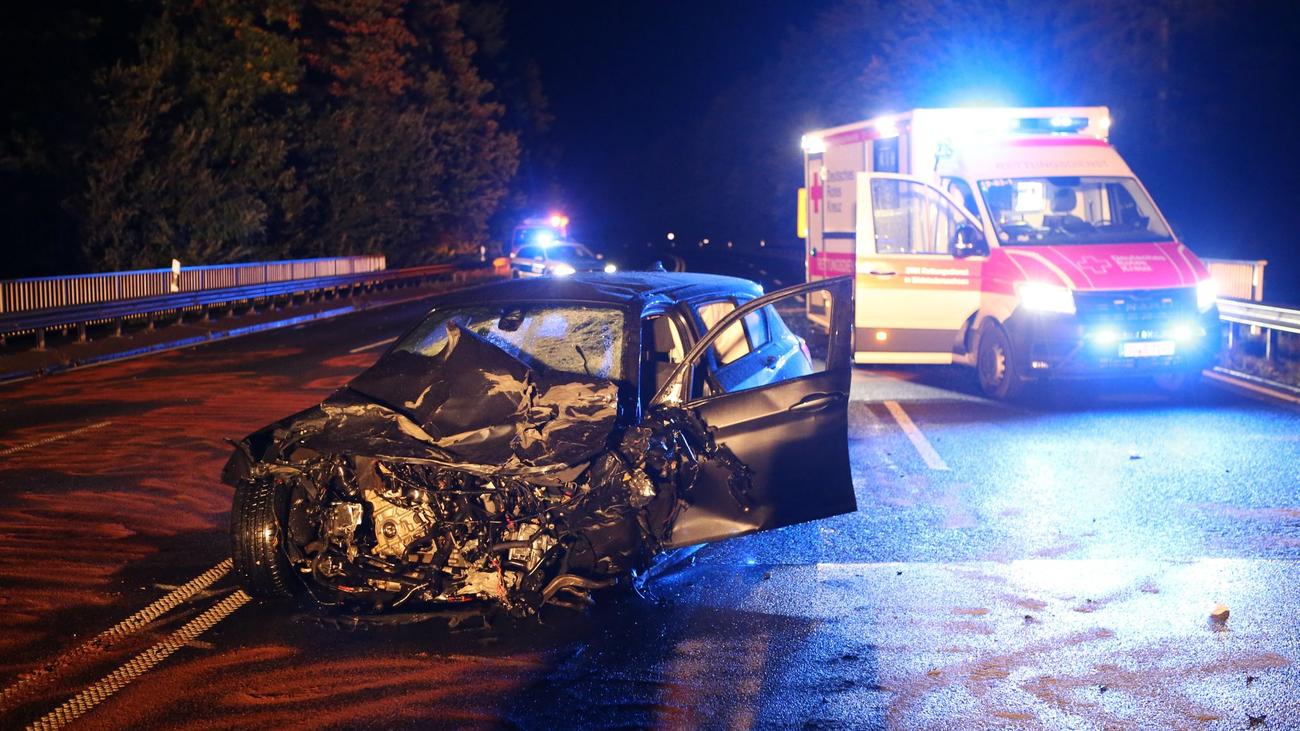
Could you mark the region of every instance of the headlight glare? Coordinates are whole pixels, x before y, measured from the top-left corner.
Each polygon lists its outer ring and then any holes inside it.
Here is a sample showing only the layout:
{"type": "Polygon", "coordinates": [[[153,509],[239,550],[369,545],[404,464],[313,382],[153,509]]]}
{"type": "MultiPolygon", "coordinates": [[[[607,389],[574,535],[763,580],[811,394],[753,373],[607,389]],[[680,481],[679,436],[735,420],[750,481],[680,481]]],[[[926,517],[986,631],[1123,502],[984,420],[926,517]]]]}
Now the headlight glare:
{"type": "Polygon", "coordinates": [[[606,263],[603,269],[605,273],[612,274],[617,272],[617,268],[615,264],[611,263],[606,263]]]}
{"type": "Polygon", "coordinates": [[[560,263],[553,266],[552,273],[556,276],[569,276],[575,274],[576,271],[574,267],[565,263],[560,263]]]}
{"type": "Polygon", "coordinates": [[[1212,278],[1208,278],[1199,282],[1196,289],[1197,301],[1198,310],[1205,313],[1216,303],[1218,292],[1216,281],[1212,278]]]}
{"type": "Polygon", "coordinates": [[[1026,282],[1017,286],[1017,290],[1022,306],[1029,310],[1043,312],[1049,312],[1065,314],[1074,314],[1076,309],[1072,291],[1063,286],[1034,282],[1026,282]]]}

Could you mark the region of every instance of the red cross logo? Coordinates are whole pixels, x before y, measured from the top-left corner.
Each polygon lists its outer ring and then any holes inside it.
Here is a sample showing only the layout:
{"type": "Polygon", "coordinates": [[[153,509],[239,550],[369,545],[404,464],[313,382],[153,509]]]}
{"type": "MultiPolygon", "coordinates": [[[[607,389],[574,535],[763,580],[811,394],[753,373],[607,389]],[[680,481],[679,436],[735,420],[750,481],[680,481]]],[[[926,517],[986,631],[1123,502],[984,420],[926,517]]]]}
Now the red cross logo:
{"type": "Polygon", "coordinates": [[[1113,265],[1111,261],[1100,259],[1089,255],[1079,258],[1075,263],[1081,269],[1099,275],[1105,275],[1113,265]]]}
{"type": "Polygon", "coordinates": [[[812,176],[812,184],[809,190],[809,196],[812,207],[814,213],[820,212],[820,203],[823,197],[823,186],[821,180],[821,171],[815,171],[812,176]]]}

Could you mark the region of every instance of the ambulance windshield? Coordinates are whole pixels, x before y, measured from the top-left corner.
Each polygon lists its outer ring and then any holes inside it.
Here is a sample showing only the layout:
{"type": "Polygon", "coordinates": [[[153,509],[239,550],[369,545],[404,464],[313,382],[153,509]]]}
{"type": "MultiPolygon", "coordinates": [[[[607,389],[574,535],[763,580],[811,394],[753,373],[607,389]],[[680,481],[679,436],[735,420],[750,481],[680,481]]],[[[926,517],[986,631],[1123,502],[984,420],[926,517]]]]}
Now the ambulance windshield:
{"type": "Polygon", "coordinates": [[[1147,195],[1132,178],[1102,177],[1043,177],[984,180],[979,185],[1000,241],[1004,245],[1053,245],[1162,242],[1172,240],[1172,236],[1147,195]]]}

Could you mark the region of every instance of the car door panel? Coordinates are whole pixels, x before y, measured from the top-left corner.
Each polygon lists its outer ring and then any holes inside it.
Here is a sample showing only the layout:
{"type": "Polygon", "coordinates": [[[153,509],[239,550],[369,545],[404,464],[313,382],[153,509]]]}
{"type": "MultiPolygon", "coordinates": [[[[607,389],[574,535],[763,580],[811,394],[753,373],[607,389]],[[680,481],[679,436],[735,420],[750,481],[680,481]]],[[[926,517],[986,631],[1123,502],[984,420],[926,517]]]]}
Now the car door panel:
{"type": "Polygon", "coordinates": [[[685,504],[674,525],[668,545],[678,547],[813,520],[857,509],[848,461],[847,409],[851,376],[849,335],[853,314],[850,276],[796,286],[759,298],[737,309],[694,346],[670,383],[703,357],[717,331],[761,306],[826,289],[832,297],[827,368],[740,391],[718,394],[682,405],[704,425],[721,458],[701,460],[699,473],[684,500],[685,504]]]}
{"type": "Polygon", "coordinates": [[[957,224],[980,227],[980,223],[949,194],[918,178],[890,173],[858,173],[858,255],[856,303],[857,351],[864,353],[951,353],[968,318],[979,307],[983,257],[958,257],[952,247],[957,224]]]}

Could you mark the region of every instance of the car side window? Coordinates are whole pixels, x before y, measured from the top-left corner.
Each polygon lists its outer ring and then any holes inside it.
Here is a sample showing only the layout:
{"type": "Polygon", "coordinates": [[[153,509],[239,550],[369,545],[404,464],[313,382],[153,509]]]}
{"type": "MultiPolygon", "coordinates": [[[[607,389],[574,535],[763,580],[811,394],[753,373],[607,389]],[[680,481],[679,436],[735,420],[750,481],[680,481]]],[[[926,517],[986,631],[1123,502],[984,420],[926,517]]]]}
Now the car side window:
{"type": "MultiPolygon", "coordinates": [[[[723,365],[731,363],[750,353],[751,348],[742,323],[737,321],[731,325],[714,341],[713,350],[719,364],[723,365]]],[[[704,332],[710,332],[725,317],[736,309],[735,301],[725,300],[697,305],[696,312],[704,326],[704,332]]]]}
{"type": "MultiPolygon", "coordinates": [[[[716,339],[694,364],[689,398],[703,398],[724,393],[733,393],[762,387],[824,370],[829,337],[825,332],[813,326],[806,317],[807,297],[814,292],[792,295],[747,313],[741,318],[725,326],[726,330],[716,334],[716,339]],[[736,337],[745,341],[745,354],[730,360],[718,356],[719,343],[724,343],[720,350],[727,353],[736,337]],[[706,356],[711,352],[715,353],[713,359],[706,356]]],[[[669,398],[685,390],[676,385],[676,391],[670,389],[669,398]]],[[[726,313],[736,309],[729,302],[726,313]]],[[[721,322],[721,317],[713,320],[715,326],[721,322]]]]}
{"type": "Polygon", "coordinates": [[[526,246],[520,248],[517,254],[517,258],[536,259],[542,257],[542,252],[539,247],[531,246],[526,246]]]}
{"type": "Polygon", "coordinates": [[[871,198],[876,254],[891,254],[952,255],[951,247],[957,226],[962,220],[952,205],[936,191],[915,181],[882,178],[871,180],[871,198]]]}
{"type": "Polygon", "coordinates": [[[738,305],[743,310],[715,323],[715,328],[688,349],[687,358],[659,390],[657,404],[677,404],[764,388],[837,369],[847,369],[849,358],[848,330],[851,326],[852,306],[851,282],[845,277],[829,281],[829,285],[802,285],[764,297],[761,307],[751,303],[738,305]],[[729,364],[719,365],[713,353],[714,342],[729,326],[747,321],[754,322],[753,332],[766,332],[766,342],[752,350],[751,354],[729,364]],[[807,316],[810,301],[818,302],[832,327],[812,321],[807,316]]]}
{"type": "MultiPolygon", "coordinates": [[[[643,407],[648,406],[649,399],[665,384],[678,364],[684,361],[686,353],[686,347],[682,332],[675,318],[668,314],[649,316],[642,321],[641,350],[641,373],[640,377],[643,407]]],[[[682,394],[678,392],[669,394],[673,400],[681,400],[682,394]]]]}

